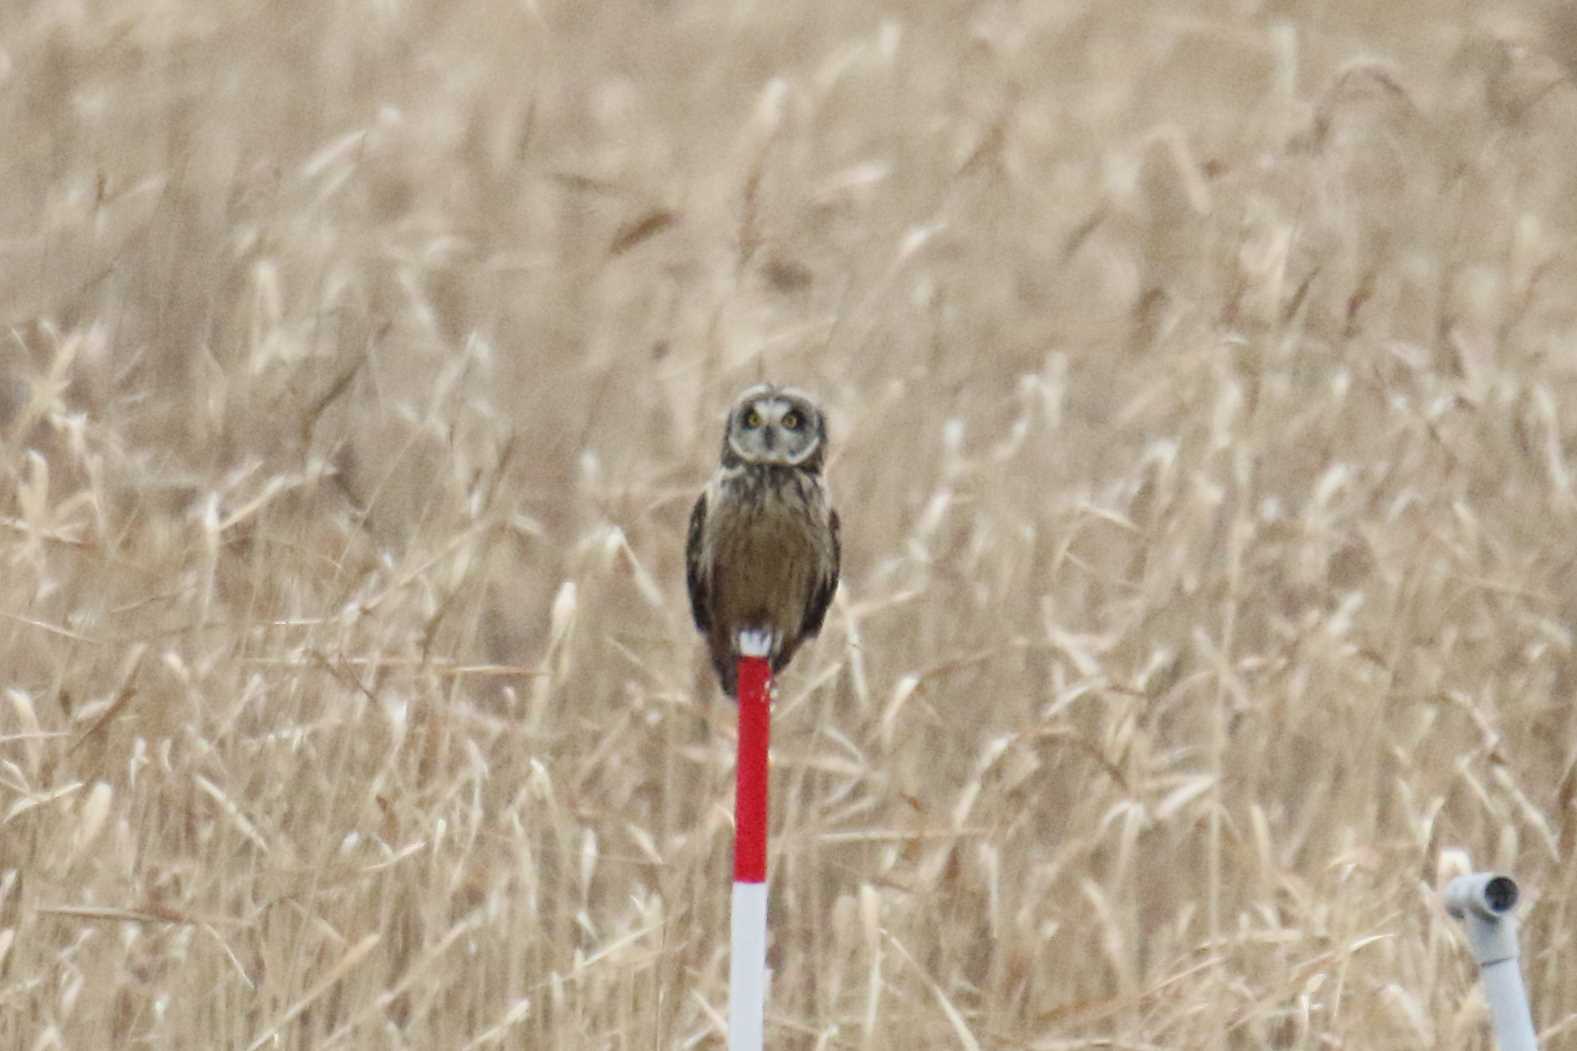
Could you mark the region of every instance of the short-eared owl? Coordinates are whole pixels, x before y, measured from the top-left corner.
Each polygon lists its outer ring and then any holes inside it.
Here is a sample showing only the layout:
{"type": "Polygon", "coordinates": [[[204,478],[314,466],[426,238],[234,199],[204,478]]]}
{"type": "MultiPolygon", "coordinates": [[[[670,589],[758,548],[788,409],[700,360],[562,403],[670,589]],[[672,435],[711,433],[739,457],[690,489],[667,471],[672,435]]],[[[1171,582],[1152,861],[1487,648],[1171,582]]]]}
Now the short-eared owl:
{"type": "Polygon", "coordinates": [[[818,634],[838,585],[841,555],[838,514],[831,508],[823,476],[827,439],[823,414],[810,397],[798,389],[761,384],[742,392],[730,410],[724,430],[720,467],[696,503],[690,517],[686,554],[689,595],[695,623],[707,639],[712,661],[725,692],[735,697],[739,633],[749,631],[767,634],[773,671],[786,667],[803,641],[818,634]]]}

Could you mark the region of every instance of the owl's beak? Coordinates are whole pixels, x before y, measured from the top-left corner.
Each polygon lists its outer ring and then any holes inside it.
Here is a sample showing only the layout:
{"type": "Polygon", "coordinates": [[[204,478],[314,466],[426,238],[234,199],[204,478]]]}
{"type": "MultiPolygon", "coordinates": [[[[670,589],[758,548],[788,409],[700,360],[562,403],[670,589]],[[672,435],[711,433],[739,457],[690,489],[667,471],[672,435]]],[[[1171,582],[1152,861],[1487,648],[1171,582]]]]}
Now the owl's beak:
{"type": "Polygon", "coordinates": [[[763,429],[762,440],[764,447],[768,450],[772,450],[775,443],[775,432],[771,429],[763,429]]]}

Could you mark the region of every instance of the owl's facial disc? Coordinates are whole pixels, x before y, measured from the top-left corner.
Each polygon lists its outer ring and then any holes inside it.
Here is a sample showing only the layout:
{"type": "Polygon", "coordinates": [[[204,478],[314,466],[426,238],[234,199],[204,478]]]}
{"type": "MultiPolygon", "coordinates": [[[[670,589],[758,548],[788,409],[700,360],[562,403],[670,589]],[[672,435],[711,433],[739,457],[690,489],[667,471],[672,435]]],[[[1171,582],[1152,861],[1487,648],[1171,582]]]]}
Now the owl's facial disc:
{"type": "Polygon", "coordinates": [[[808,401],[799,396],[768,388],[750,392],[755,397],[747,397],[732,418],[728,432],[728,446],[744,462],[799,466],[813,456],[820,444],[820,435],[811,424],[815,410],[808,401]]]}

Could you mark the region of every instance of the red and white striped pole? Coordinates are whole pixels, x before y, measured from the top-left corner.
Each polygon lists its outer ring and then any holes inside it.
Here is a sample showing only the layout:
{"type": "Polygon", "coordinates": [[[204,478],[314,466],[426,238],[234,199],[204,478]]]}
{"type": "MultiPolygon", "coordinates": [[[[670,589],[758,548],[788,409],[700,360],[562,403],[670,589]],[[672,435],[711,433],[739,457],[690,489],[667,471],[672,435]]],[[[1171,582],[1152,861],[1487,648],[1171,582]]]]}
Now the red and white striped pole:
{"type": "Polygon", "coordinates": [[[771,670],[768,660],[769,640],[755,638],[753,633],[741,633],[737,669],[738,723],[735,848],[731,924],[729,1051],[762,1051],[764,1042],[764,1010],[766,990],[767,904],[766,867],[768,823],[768,764],[771,670]]]}

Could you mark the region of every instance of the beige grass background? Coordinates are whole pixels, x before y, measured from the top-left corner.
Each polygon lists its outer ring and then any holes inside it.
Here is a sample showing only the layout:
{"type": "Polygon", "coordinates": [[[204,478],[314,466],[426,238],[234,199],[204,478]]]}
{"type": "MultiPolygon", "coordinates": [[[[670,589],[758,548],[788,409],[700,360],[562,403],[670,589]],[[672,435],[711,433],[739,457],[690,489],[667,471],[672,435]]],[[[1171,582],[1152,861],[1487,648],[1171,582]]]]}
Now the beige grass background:
{"type": "Polygon", "coordinates": [[[1511,868],[1530,890],[1524,966],[1549,1048],[1577,1042],[1577,589],[1577,88],[1577,15],[1467,3],[635,2],[18,1],[0,17],[0,1047],[719,1049],[726,997],[732,710],[715,695],[682,596],[682,523],[715,458],[721,410],[738,387],[768,377],[820,391],[832,416],[847,576],[825,632],[783,679],[774,755],[772,1048],[1487,1048],[1473,968],[1435,889],[1465,864],[1511,868]]]}

